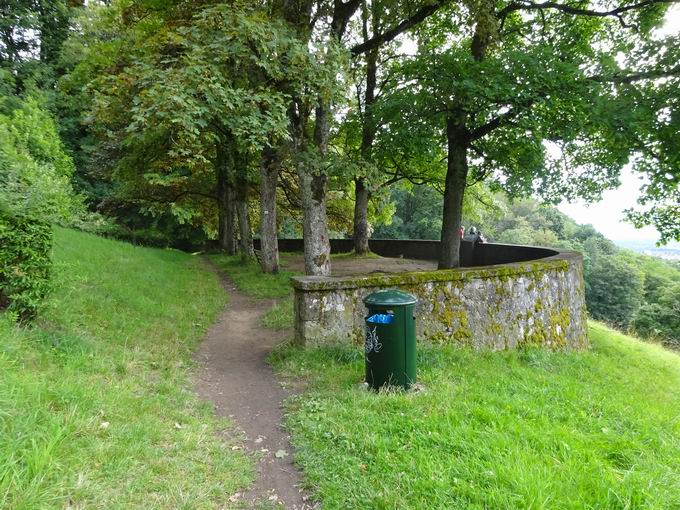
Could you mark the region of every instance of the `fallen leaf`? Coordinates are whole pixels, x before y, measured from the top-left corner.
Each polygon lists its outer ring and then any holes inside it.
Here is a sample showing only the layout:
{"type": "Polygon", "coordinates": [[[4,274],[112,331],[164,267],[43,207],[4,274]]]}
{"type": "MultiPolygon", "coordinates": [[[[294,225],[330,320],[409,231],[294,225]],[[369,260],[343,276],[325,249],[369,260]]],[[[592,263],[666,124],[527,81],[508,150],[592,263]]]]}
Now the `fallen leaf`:
{"type": "Polygon", "coordinates": [[[275,457],[281,459],[287,456],[288,456],[288,452],[282,449],[281,449],[277,451],[276,450],[275,457]]]}

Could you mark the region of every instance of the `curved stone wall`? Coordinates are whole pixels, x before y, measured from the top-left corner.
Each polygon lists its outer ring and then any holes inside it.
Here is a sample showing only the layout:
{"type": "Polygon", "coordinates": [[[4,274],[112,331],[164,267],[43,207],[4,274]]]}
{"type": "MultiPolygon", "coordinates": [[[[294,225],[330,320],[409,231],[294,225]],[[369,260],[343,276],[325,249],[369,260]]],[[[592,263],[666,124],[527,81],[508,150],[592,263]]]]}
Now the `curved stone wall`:
{"type": "Polygon", "coordinates": [[[363,343],[365,308],[361,299],[378,289],[395,288],[414,294],[420,299],[416,309],[418,338],[442,343],[459,343],[482,349],[505,349],[531,345],[575,349],[587,346],[585,303],[582,256],[575,252],[561,252],[540,248],[487,244],[476,246],[469,262],[475,266],[450,270],[341,277],[295,277],[291,278],[295,293],[295,340],[302,345],[315,346],[339,342],[363,343]],[[541,259],[486,265],[475,265],[487,261],[505,261],[514,257],[525,257],[543,255],[541,259]]]}

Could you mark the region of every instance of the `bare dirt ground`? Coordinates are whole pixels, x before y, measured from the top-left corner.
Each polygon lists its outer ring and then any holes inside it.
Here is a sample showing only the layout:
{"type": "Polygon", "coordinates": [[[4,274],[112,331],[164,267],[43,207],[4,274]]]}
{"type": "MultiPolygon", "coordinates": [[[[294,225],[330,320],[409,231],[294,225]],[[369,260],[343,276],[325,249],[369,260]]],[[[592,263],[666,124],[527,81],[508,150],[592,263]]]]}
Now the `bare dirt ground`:
{"type": "MultiPolygon", "coordinates": [[[[363,274],[388,273],[437,270],[437,261],[418,260],[397,258],[377,257],[365,257],[341,256],[339,257],[333,257],[331,261],[331,270],[333,276],[345,276],[363,274]]],[[[304,273],[304,260],[302,254],[287,254],[285,257],[285,268],[291,270],[304,273]]]]}
{"type": "Polygon", "coordinates": [[[238,292],[230,281],[223,278],[223,284],[229,295],[229,303],[216,324],[209,330],[197,354],[197,358],[201,365],[196,384],[199,396],[213,402],[218,415],[231,418],[246,435],[244,447],[257,458],[257,478],[252,488],[243,493],[232,496],[231,501],[249,508],[259,508],[277,506],[291,510],[305,510],[315,508],[300,489],[300,475],[292,461],[292,451],[288,435],[281,427],[282,414],[281,403],[288,395],[279,383],[266,359],[273,347],[285,339],[286,332],[276,332],[262,328],[260,324],[260,316],[272,305],[270,301],[252,299],[238,292]]]}
{"type": "MultiPolygon", "coordinates": [[[[316,508],[300,488],[300,474],[292,462],[292,450],[287,433],[281,428],[282,414],[281,403],[288,395],[265,360],[273,348],[292,332],[277,332],[265,329],[260,324],[260,317],[273,304],[269,301],[251,298],[239,292],[228,278],[220,276],[229,297],[228,307],[208,332],[196,356],[200,364],[196,385],[200,397],[213,403],[216,414],[232,419],[245,435],[244,447],[257,459],[257,478],[251,488],[230,498],[232,503],[249,508],[262,508],[278,506],[291,510],[308,510],[316,508]]],[[[365,258],[343,256],[332,259],[333,276],[414,271],[436,269],[436,262],[391,258],[365,258]]],[[[303,254],[286,254],[281,264],[290,270],[304,272],[303,254]]]]}

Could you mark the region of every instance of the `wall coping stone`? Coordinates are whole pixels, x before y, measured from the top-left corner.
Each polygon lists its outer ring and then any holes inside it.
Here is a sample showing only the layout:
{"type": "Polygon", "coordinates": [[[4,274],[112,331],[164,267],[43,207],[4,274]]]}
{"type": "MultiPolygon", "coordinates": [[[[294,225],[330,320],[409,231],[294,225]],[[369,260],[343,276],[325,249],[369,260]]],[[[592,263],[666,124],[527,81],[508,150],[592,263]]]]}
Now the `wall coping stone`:
{"type": "Polygon", "coordinates": [[[341,289],[352,289],[370,287],[380,287],[410,285],[432,282],[495,278],[540,272],[550,269],[565,269],[575,263],[581,264],[583,260],[582,254],[575,251],[553,251],[557,254],[547,257],[528,261],[470,267],[462,267],[454,269],[393,273],[379,273],[344,276],[294,276],[289,279],[296,290],[315,291],[341,289]]]}

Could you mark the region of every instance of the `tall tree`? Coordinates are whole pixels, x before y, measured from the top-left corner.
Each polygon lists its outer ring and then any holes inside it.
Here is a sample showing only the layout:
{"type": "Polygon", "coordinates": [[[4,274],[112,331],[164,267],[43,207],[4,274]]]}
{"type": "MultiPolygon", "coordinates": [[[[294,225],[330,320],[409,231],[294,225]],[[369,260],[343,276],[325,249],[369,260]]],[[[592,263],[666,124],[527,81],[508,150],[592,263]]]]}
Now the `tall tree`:
{"type": "Polygon", "coordinates": [[[674,105],[660,99],[658,80],[663,77],[665,86],[677,91],[680,69],[677,65],[680,48],[677,37],[655,38],[653,28],[660,25],[668,2],[654,0],[618,5],[581,3],[478,1],[448,8],[418,32],[419,55],[403,64],[404,78],[418,84],[405,91],[414,109],[431,120],[446,137],[447,157],[440,269],[459,266],[459,229],[465,187],[471,182],[490,179],[514,194],[536,193],[551,201],[580,196],[590,200],[599,196],[602,190],[617,185],[620,169],[633,159],[640,170],[654,158],[646,147],[666,144],[658,133],[666,110],[674,105]]]}
{"type": "Polygon", "coordinates": [[[220,4],[206,7],[187,17],[161,24],[146,40],[140,40],[132,59],[99,83],[97,117],[104,128],[112,118],[115,122],[103,134],[117,140],[115,146],[125,146],[127,154],[118,160],[117,177],[138,200],[149,203],[151,208],[166,207],[187,221],[203,213],[205,199],[217,204],[218,236],[221,247],[229,252],[234,252],[235,213],[239,219],[241,247],[248,254],[253,254],[247,203],[250,162],[259,158],[265,145],[287,135],[286,95],[266,84],[286,79],[293,83],[298,71],[307,68],[306,52],[282,24],[268,18],[261,9],[220,4]]]}

